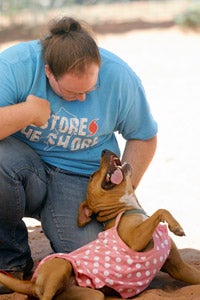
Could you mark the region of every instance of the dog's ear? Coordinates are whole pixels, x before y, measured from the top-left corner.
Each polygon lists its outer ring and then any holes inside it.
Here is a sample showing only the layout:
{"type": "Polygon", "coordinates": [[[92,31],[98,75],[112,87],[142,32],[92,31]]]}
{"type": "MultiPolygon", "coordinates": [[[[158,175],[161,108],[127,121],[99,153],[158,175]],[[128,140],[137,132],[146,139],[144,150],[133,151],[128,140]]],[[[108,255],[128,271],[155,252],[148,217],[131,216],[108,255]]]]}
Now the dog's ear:
{"type": "Polygon", "coordinates": [[[91,221],[90,215],[91,217],[92,213],[92,210],[88,208],[87,202],[86,200],[82,202],[79,207],[78,216],[78,226],[81,227],[82,227],[91,221]]]}

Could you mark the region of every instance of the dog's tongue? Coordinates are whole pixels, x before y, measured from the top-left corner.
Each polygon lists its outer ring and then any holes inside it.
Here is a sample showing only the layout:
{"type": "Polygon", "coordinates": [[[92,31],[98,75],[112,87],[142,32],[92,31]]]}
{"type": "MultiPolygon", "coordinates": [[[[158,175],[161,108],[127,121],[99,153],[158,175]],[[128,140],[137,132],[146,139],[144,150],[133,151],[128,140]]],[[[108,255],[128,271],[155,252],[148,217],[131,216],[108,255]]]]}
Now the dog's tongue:
{"type": "Polygon", "coordinates": [[[116,169],[112,174],[110,179],[113,184],[120,184],[123,179],[123,175],[121,170],[120,169],[116,169]]]}

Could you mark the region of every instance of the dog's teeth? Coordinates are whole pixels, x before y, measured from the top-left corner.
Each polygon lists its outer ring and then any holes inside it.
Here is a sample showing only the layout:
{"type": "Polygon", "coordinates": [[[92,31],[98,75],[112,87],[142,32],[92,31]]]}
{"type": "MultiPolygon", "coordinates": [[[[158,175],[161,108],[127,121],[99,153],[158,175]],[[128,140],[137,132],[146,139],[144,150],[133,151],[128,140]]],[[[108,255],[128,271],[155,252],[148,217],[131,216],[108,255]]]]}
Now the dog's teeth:
{"type": "Polygon", "coordinates": [[[108,172],[105,179],[106,182],[110,181],[110,174],[108,172]]]}

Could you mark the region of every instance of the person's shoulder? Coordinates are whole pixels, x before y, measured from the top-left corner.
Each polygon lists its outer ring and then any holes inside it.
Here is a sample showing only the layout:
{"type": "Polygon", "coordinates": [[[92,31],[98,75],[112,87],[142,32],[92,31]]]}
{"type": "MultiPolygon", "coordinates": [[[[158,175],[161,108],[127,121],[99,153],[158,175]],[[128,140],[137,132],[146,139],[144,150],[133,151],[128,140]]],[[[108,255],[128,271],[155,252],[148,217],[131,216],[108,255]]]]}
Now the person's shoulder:
{"type": "Polygon", "coordinates": [[[0,57],[1,59],[6,61],[7,60],[11,63],[15,63],[16,61],[29,59],[38,55],[38,53],[41,53],[41,45],[39,40],[32,40],[34,41],[22,42],[18,43],[11,46],[0,53],[0,57]]]}
{"type": "Polygon", "coordinates": [[[99,49],[102,61],[102,62],[106,61],[107,62],[111,62],[124,65],[126,65],[128,64],[119,57],[119,56],[112,52],[104,48],[102,48],[100,47],[99,49]]]}
{"type": "Polygon", "coordinates": [[[119,76],[122,80],[123,77],[125,81],[127,78],[138,80],[139,78],[135,72],[125,60],[124,60],[116,54],[108,50],[103,48],[99,48],[100,53],[101,57],[101,63],[102,61],[101,67],[101,71],[106,73],[111,72],[112,74],[115,73],[115,77],[119,76]]]}

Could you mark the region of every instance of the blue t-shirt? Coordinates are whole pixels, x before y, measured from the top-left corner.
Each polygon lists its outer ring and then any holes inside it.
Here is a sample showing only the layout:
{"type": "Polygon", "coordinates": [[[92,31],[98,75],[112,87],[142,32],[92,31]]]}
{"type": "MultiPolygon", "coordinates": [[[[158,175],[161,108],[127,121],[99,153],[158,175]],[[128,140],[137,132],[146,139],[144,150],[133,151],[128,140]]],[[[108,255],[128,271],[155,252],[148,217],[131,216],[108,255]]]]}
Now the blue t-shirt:
{"type": "Polygon", "coordinates": [[[157,132],[157,125],[152,116],[146,98],[145,93],[140,80],[130,67],[122,60],[112,53],[104,49],[100,48],[101,59],[102,61],[98,81],[100,85],[98,89],[89,93],[84,102],[76,101],[69,102],[61,98],[52,90],[46,77],[40,41],[36,40],[34,41],[21,43],[10,48],[4,51],[0,54],[0,106],[6,106],[26,101],[26,97],[30,94],[46,99],[50,102],[51,108],[51,116],[47,123],[42,127],[38,127],[31,125],[14,134],[15,137],[31,146],[40,156],[45,162],[57,167],[76,173],[89,175],[99,167],[101,152],[104,149],[109,149],[120,156],[120,150],[114,132],[119,132],[126,140],[133,139],[145,140],[153,137],[157,132]]]}

